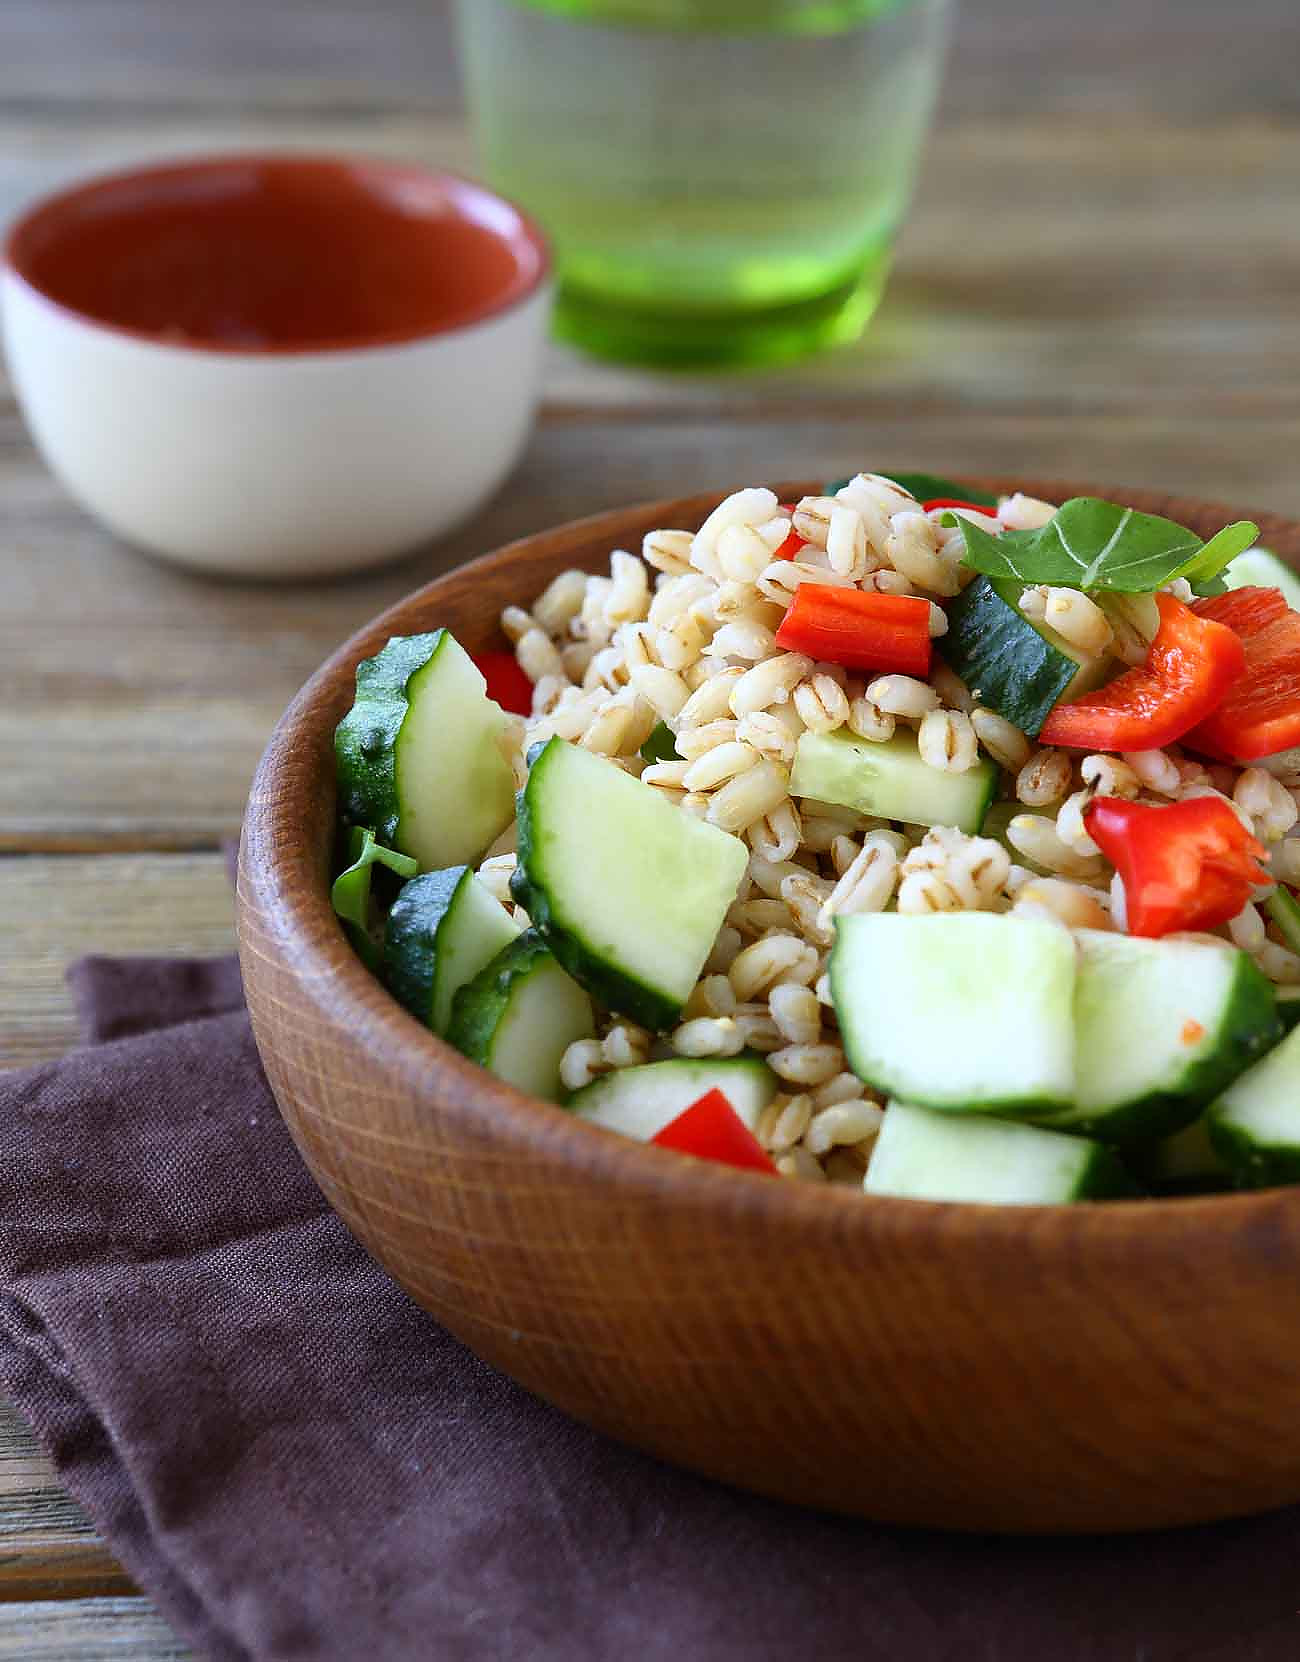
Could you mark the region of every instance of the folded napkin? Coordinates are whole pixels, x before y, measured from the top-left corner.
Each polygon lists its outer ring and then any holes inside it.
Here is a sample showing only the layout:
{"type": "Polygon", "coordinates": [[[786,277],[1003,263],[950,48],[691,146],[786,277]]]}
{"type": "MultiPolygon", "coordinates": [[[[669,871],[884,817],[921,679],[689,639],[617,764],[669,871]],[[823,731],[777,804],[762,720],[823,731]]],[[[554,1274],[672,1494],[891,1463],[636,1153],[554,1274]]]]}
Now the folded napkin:
{"type": "Polygon", "coordinates": [[[848,1659],[876,1662],[1291,1662],[1300,1652],[1300,1511],[1158,1536],[1013,1541],[883,1529],[763,1502],[669,1468],[585,1430],[482,1364],[406,1298],[329,1212],[283,1129],[257,1060],[232,963],[89,960],[70,973],[91,1045],[60,1062],[0,1080],[0,1376],[123,1563],[200,1655],[220,1662],[282,1659],[564,1662],[848,1659]]]}

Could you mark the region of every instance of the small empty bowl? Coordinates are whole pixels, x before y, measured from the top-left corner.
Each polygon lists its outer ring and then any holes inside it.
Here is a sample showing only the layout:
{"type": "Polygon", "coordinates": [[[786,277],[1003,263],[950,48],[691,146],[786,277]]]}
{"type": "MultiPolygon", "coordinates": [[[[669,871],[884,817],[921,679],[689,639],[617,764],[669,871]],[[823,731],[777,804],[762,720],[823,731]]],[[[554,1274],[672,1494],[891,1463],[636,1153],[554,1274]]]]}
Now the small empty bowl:
{"type": "Polygon", "coordinates": [[[188,565],[240,576],[307,576],[352,570],[397,556],[466,519],[499,484],[520,454],[534,411],[550,295],[548,252],[539,230],[506,200],[456,176],[384,161],[323,156],[238,155],[182,161],[108,176],[49,197],[27,212],[10,231],[0,272],[0,307],[10,374],[33,436],[51,469],[84,507],[131,544],[188,565]]]}

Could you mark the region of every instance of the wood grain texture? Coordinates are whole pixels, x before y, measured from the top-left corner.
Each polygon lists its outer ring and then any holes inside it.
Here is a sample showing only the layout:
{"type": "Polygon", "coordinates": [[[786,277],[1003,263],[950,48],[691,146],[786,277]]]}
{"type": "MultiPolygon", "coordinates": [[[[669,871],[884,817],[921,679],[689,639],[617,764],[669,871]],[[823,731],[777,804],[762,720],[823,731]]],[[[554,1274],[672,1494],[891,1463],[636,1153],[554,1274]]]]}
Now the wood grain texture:
{"type": "Polygon", "coordinates": [[[53,1058],[77,1041],[76,1022],[63,974],[70,959],[92,952],[216,954],[233,948],[233,905],[223,855],[212,853],[163,858],[140,855],[87,858],[36,856],[0,859],[0,914],[5,920],[5,946],[0,958],[0,1069],[30,1065],[53,1058]]]}
{"type": "Polygon", "coordinates": [[[89,1597],[76,1604],[33,1602],[0,1603],[0,1662],[124,1662],[190,1662],[195,1653],[176,1638],[164,1620],[141,1599],[125,1597],[89,1597]]]}
{"type": "MultiPolygon", "coordinates": [[[[1300,220],[1278,209],[1295,191],[1297,131],[1277,120],[1156,121],[1129,108],[1098,119],[1082,113],[953,118],[936,139],[883,311],[857,347],[779,372],[731,377],[653,374],[595,364],[554,346],[547,362],[543,419],[515,476],[472,526],[397,567],[353,582],[286,589],[215,583],[142,559],[94,527],[41,468],[11,399],[0,393],[0,556],[8,580],[0,620],[0,739],[8,786],[0,796],[0,849],[205,848],[236,832],[249,780],[269,728],[308,673],[364,618],[434,574],[503,541],[626,502],[784,473],[834,476],[864,466],[1078,473],[1300,510],[1300,333],[1293,327],[1300,220]],[[1191,235],[1196,258],[1170,256],[1191,235]]],[[[405,108],[351,115],[266,107],[243,117],[205,108],[158,114],[127,107],[80,121],[62,112],[21,118],[0,107],[0,213],[87,166],[108,167],[147,151],[264,144],[340,145],[464,166],[473,160],[459,121],[405,108]]]]}
{"type": "MultiPolygon", "coordinates": [[[[471,651],[492,643],[499,606],[529,600],[562,568],[602,566],[611,545],[635,547],[651,527],[698,525],[716,497],[655,504],[551,531],[432,584],[364,629],[312,680],[278,727],[253,787],[240,857],[239,930],[246,991],[260,1050],[287,1124],[324,1191],[352,1229],[413,1296],[484,1357],[566,1411],[651,1452],[763,1493],[892,1522],[972,1529],[1056,1531],[1158,1527],[1239,1513],[1300,1500],[1300,1192],[1070,1208],[963,1207],[877,1199],[731,1172],[624,1140],[505,1087],[433,1037],[390,999],[346,945],[329,905],[327,875],[333,832],[333,727],[352,700],[354,665],[391,635],[448,625],[471,651]]],[[[1180,497],[1107,490],[1212,535],[1236,511],[1180,497]]],[[[1265,533],[1277,550],[1300,561],[1300,522],[1268,518],[1265,533]]],[[[1096,488],[1031,479],[1030,491],[1055,500],[1096,488]]],[[[783,500],[815,486],[774,484],[783,500]]]]}
{"type": "Polygon", "coordinates": [[[0,1400],[0,1601],[41,1598],[77,1598],[132,1591],[131,1581],[110,1556],[91,1523],[74,1500],[62,1490],[49,1461],[22,1420],[9,1405],[0,1400]]]}
{"type": "MultiPolygon", "coordinates": [[[[63,974],[68,961],[84,952],[217,953],[233,948],[233,898],[222,854],[82,858],[32,857],[0,859],[0,913],[5,919],[5,947],[0,959],[0,1069],[34,1064],[57,1057],[77,1040],[75,1015],[63,974]]],[[[20,1417],[0,1400],[0,1600],[43,1598],[68,1599],[127,1592],[132,1585],[76,1502],[65,1494],[49,1461],[20,1417]]]]}

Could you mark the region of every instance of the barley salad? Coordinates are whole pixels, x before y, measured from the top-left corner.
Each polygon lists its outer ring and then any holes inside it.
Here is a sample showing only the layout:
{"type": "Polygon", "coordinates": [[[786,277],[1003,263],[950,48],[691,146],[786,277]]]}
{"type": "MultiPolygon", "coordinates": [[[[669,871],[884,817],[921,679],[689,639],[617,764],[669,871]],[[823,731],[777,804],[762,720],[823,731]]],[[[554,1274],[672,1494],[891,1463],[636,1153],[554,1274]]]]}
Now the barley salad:
{"type": "Polygon", "coordinates": [[[1300,668],[1300,582],[1241,521],[1205,540],[1174,522],[1087,497],[1056,506],[1019,493],[999,498],[933,476],[860,474],[789,504],[762,486],[735,491],[698,528],[665,527],[610,555],[608,575],[569,569],[500,619],[507,649],[470,656],[446,630],[396,639],[358,667],[356,701],[335,735],[342,831],[333,901],[361,957],[411,1012],[468,1057],[516,1086],[624,1135],[786,1179],[930,1199],[1047,1203],[1300,1181],[1300,668]]]}

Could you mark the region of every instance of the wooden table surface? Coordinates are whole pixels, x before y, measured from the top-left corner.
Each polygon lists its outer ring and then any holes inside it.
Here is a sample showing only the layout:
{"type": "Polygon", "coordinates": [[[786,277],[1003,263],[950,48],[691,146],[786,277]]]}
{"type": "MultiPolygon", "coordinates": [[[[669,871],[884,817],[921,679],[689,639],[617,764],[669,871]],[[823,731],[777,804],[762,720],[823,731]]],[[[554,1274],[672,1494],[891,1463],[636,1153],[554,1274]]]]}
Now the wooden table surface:
{"type": "MultiPolygon", "coordinates": [[[[960,23],[938,126],[888,297],[868,336],[853,349],[775,374],[669,377],[594,365],[556,347],[547,361],[543,415],[518,472],[474,524],[444,544],[377,575],[327,586],[268,589],[203,582],[137,557],[88,522],[43,470],[0,377],[0,910],[0,1068],[56,1057],[75,1040],[62,967],[85,950],[219,952],[231,947],[231,904],[218,843],[236,833],[250,774],[270,727],[303,678],[357,624],[436,571],[516,535],[636,498],[779,476],[838,475],[865,465],[1094,477],[1300,513],[1300,5],[1282,0],[1095,0],[1087,7],[1028,0],[970,0],[960,23]]],[[[152,154],[252,145],[343,147],[472,168],[443,3],[409,0],[0,0],[0,220],[61,180],[152,154]]],[[[190,1655],[125,1576],[13,1411],[0,1404],[0,1658],[157,1661],[190,1655]]]]}

